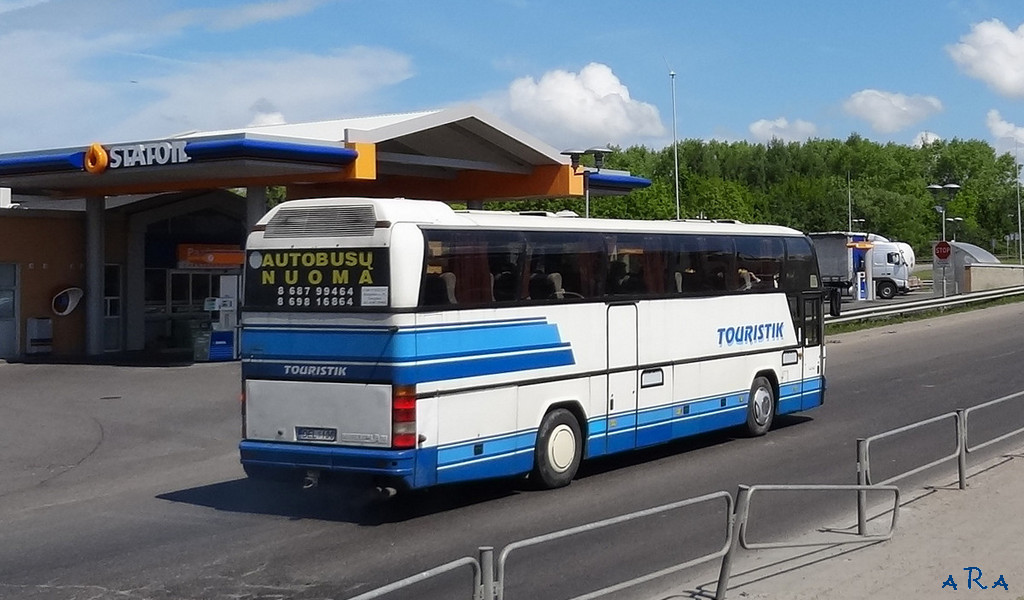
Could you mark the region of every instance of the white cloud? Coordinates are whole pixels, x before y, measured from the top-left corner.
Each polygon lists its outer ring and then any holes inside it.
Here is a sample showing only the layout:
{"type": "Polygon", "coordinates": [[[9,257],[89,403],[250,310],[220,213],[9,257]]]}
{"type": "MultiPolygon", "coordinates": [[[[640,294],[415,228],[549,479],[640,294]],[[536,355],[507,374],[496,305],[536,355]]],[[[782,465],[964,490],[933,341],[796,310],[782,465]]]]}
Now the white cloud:
{"type": "Polygon", "coordinates": [[[200,23],[184,12],[161,12],[152,4],[126,0],[112,0],[89,7],[77,1],[58,0],[39,3],[0,0],[0,10],[21,6],[28,8],[3,15],[8,26],[0,31],[0,80],[10,93],[0,94],[0,152],[83,145],[98,140],[113,142],[163,136],[187,130],[232,128],[246,125],[331,118],[351,112],[376,112],[376,93],[412,76],[411,59],[388,49],[356,47],[314,53],[262,51],[202,56],[202,60],[180,60],[182,54],[168,45],[193,40],[198,28],[237,26],[294,15],[317,5],[321,0],[289,0],[263,3],[244,9],[212,9],[200,23]]]}
{"type": "Polygon", "coordinates": [[[987,112],[986,119],[986,124],[994,140],[993,146],[999,152],[1004,152],[1015,151],[1024,145],[1024,127],[1018,126],[1003,119],[999,111],[994,109],[987,112]]]}
{"type": "Polygon", "coordinates": [[[44,3],[49,0],[0,0],[0,14],[10,12],[44,3]]]}
{"type": "Polygon", "coordinates": [[[790,122],[785,118],[780,118],[773,120],[764,119],[756,121],[749,126],[749,131],[757,142],[768,142],[774,139],[786,141],[804,141],[816,135],[817,129],[813,123],[799,119],[790,122]]]}
{"type": "Polygon", "coordinates": [[[109,116],[116,103],[116,89],[103,82],[92,80],[84,76],[82,66],[92,59],[122,46],[122,41],[115,37],[85,38],[61,32],[29,31],[17,31],[0,35],[0,55],[9,59],[0,61],[0,78],[6,90],[17,92],[0,94],[0,129],[3,133],[0,143],[4,150],[22,150],[57,145],[70,145],[71,139],[80,138],[99,121],[109,116]]]}
{"type": "Polygon", "coordinates": [[[162,135],[180,131],[231,128],[254,123],[295,122],[336,117],[343,114],[362,111],[369,97],[380,89],[397,83],[411,76],[411,66],[408,57],[388,50],[359,47],[337,51],[329,55],[293,54],[254,56],[188,65],[174,73],[144,83],[158,98],[119,124],[112,134],[126,139],[162,135]]]}
{"type": "Polygon", "coordinates": [[[184,11],[169,14],[166,18],[167,23],[175,23],[180,27],[188,25],[200,25],[214,31],[234,30],[262,23],[276,21],[305,14],[324,4],[326,0],[272,0],[263,2],[244,4],[238,7],[201,9],[184,11]]]}
{"type": "Polygon", "coordinates": [[[590,63],[577,73],[560,70],[549,71],[536,80],[531,76],[513,80],[507,91],[484,102],[489,108],[525,130],[538,132],[540,138],[557,147],[585,147],[608,144],[628,145],[666,134],[657,109],[651,104],[632,99],[628,89],[606,64],[590,63]]]}
{"type": "Polygon", "coordinates": [[[261,98],[249,109],[254,115],[245,127],[258,127],[272,125],[277,125],[286,123],[283,113],[279,112],[274,104],[265,98],[261,98]]]}
{"type": "Polygon", "coordinates": [[[919,148],[927,144],[931,144],[942,139],[942,138],[935,133],[930,131],[921,131],[914,137],[911,146],[919,148]]]}
{"type": "Polygon", "coordinates": [[[960,43],[947,47],[947,51],[963,72],[970,76],[983,81],[1000,94],[1014,98],[1024,98],[1024,24],[1012,31],[998,19],[994,19],[973,25],[970,33],[961,37],[960,43]]]}
{"type": "Polygon", "coordinates": [[[936,97],[917,95],[909,96],[902,94],[870,89],[865,89],[851,95],[843,104],[843,108],[848,114],[867,121],[876,132],[890,133],[902,130],[942,111],[943,105],[936,97]]]}

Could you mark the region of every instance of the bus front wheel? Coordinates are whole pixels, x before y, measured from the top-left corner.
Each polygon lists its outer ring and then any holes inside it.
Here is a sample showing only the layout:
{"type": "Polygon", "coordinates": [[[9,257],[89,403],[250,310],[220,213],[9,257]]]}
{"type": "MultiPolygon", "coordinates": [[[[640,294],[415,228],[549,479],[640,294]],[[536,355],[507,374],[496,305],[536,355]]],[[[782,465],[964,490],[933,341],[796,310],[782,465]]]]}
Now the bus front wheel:
{"type": "Polygon", "coordinates": [[[539,428],[535,453],[534,469],[531,478],[535,478],[540,487],[547,489],[562,487],[568,485],[577,473],[582,457],[582,438],[579,424],[573,414],[567,410],[559,408],[548,412],[543,419],[539,428]]]}
{"type": "Polygon", "coordinates": [[[751,436],[760,436],[766,434],[771,427],[775,413],[775,406],[774,389],[771,382],[766,377],[758,376],[753,381],[749,395],[747,411],[746,427],[751,436]]]}

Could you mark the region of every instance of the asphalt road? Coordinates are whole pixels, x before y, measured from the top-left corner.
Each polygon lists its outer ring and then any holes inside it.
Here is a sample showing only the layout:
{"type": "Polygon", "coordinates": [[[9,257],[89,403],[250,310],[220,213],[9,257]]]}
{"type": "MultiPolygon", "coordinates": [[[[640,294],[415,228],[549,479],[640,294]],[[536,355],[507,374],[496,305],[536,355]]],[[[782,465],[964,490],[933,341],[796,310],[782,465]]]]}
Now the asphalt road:
{"type": "MultiPolygon", "coordinates": [[[[763,438],[745,439],[730,431],[586,465],[579,479],[567,488],[542,493],[508,481],[436,489],[383,503],[334,488],[306,494],[295,488],[246,482],[237,461],[238,417],[238,364],[207,364],[179,367],[0,364],[0,599],[346,598],[490,545],[499,548],[512,541],[719,490],[734,491],[739,483],[854,483],[856,439],[1024,389],[1024,303],[940,318],[873,329],[829,338],[827,405],[803,415],[779,419],[778,427],[763,438]]],[[[506,598],[568,598],[699,554],[722,543],[724,512],[718,504],[670,513],[512,555],[506,598]]],[[[765,539],[782,537],[849,509],[839,498],[817,496],[767,504],[758,515],[757,535],[765,539]]],[[[939,427],[931,437],[911,436],[899,445],[879,445],[872,459],[878,478],[946,453],[953,439],[939,427]]],[[[441,579],[404,597],[469,597],[467,569],[441,579]]],[[[972,421],[979,440],[1016,426],[1024,417],[1019,409],[972,421]]]]}

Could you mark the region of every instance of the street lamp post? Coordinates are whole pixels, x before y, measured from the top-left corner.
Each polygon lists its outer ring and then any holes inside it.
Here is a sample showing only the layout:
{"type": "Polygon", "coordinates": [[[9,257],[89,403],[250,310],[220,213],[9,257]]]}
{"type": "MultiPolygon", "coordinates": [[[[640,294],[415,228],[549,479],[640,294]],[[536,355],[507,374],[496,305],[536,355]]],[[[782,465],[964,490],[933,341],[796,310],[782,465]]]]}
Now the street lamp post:
{"type": "Polygon", "coordinates": [[[963,217],[947,217],[944,221],[952,223],[953,227],[952,241],[956,241],[957,232],[960,225],[964,221],[963,217]]]}
{"type": "Polygon", "coordinates": [[[940,203],[933,208],[939,213],[942,232],[941,241],[946,241],[946,231],[945,227],[946,219],[945,215],[946,211],[946,206],[943,202],[947,203],[953,199],[956,194],[962,188],[958,184],[952,183],[948,183],[944,185],[934,184],[927,185],[927,188],[932,194],[936,201],[940,203]],[[943,192],[945,192],[946,198],[941,197],[943,192]]]}
{"type": "Polygon", "coordinates": [[[1016,189],[1017,211],[1017,223],[1018,229],[1017,233],[1018,251],[1019,264],[1024,265],[1024,238],[1022,238],[1021,206],[1020,189],[1020,170],[1018,146],[1018,140],[1014,135],[1015,147],[1015,179],[1016,189]]]}
{"type": "MultiPolygon", "coordinates": [[[[612,153],[612,149],[601,147],[597,147],[584,150],[565,150],[560,153],[570,157],[571,167],[574,173],[578,171],[581,157],[585,155],[590,155],[594,157],[595,171],[599,173],[604,164],[605,155],[612,153]]],[[[590,199],[590,190],[589,179],[591,170],[585,167],[582,173],[584,186],[585,210],[585,217],[589,217],[590,199]]]]}
{"type": "Polygon", "coordinates": [[[676,73],[670,69],[672,99],[673,133],[674,180],[675,201],[676,209],[676,220],[680,220],[680,207],[678,161],[678,148],[677,137],[676,114],[676,94],[675,81],[676,73]]]}

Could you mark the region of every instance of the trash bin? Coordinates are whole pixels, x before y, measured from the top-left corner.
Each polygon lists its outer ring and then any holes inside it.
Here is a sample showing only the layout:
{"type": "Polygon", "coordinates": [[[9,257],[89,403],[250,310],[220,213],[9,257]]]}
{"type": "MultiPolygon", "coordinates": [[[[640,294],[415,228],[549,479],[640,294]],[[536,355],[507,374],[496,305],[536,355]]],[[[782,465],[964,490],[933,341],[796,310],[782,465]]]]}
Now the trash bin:
{"type": "Polygon", "coordinates": [[[50,353],[52,350],[52,319],[48,317],[42,318],[28,318],[26,324],[26,354],[37,354],[50,353]]]}
{"type": "Polygon", "coordinates": [[[208,355],[209,361],[227,361],[235,359],[235,332],[232,330],[213,330],[210,335],[210,341],[208,355]]]}

